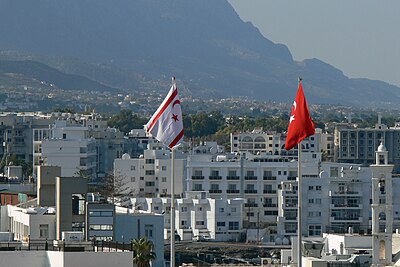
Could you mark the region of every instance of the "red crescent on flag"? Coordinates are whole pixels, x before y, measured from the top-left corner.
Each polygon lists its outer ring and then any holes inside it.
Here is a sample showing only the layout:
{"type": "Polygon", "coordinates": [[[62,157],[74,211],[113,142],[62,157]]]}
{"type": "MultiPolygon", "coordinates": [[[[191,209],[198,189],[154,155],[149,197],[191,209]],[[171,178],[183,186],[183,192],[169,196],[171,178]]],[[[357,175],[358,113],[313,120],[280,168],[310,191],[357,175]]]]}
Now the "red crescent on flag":
{"type": "Polygon", "coordinates": [[[175,100],[173,103],[172,107],[173,107],[177,104],[181,105],[180,104],[180,100],[175,100]]]}

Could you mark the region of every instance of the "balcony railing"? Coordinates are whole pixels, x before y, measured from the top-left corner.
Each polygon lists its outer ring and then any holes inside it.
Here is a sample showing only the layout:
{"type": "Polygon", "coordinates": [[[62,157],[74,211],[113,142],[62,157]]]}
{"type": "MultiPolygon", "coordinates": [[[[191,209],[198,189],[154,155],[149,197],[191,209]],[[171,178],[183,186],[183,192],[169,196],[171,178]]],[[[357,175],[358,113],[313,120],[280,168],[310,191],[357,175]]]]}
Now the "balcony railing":
{"type": "Polygon", "coordinates": [[[245,180],[257,180],[257,176],[245,176],[245,180]]]}
{"type": "Polygon", "coordinates": [[[277,190],[268,190],[267,189],[263,190],[263,193],[266,194],[276,194],[277,192],[277,190]]]}
{"type": "Polygon", "coordinates": [[[278,207],[278,204],[270,203],[265,203],[264,202],[263,207],[278,207]]]}
{"type": "Polygon", "coordinates": [[[213,189],[209,190],[209,193],[222,193],[222,190],[216,189],[213,189]]]}
{"type": "Polygon", "coordinates": [[[222,178],[222,176],[216,176],[212,175],[214,176],[209,176],[209,180],[221,180],[222,178]]]}
{"type": "Polygon", "coordinates": [[[226,176],[227,180],[238,180],[241,178],[238,176],[227,176],[227,178],[226,176]]]}
{"type": "Polygon", "coordinates": [[[256,203],[245,203],[245,205],[244,203],[245,207],[258,207],[258,204],[256,203]]]}
{"type": "Polygon", "coordinates": [[[249,194],[256,194],[257,192],[257,190],[253,189],[248,189],[244,191],[244,193],[249,194]]]}
{"type": "Polygon", "coordinates": [[[225,191],[229,194],[237,194],[241,191],[240,190],[233,189],[225,191]]]}
{"type": "Polygon", "coordinates": [[[278,178],[275,176],[263,176],[263,180],[275,180],[278,178]]]}
{"type": "Polygon", "coordinates": [[[192,180],[203,180],[204,178],[204,176],[194,175],[193,177],[192,175],[192,180]]]}

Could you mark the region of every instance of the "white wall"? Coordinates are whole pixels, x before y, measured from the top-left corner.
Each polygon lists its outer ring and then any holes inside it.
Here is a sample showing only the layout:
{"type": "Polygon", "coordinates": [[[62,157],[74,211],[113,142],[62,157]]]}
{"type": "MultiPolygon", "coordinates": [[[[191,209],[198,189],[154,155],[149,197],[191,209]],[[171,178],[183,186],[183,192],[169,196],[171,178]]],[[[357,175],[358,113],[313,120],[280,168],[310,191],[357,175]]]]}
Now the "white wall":
{"type": "Polygon", "coordinates": [[[46,267],[75,267],[79,266],[92,267],[106,266],[121,267],[132,266],[132,260],[133,256],[132,252],[72,252],[44,251],[2,251],[0,254],[0,266],[30,266],[37,267],[35,266],[46,267]]]}

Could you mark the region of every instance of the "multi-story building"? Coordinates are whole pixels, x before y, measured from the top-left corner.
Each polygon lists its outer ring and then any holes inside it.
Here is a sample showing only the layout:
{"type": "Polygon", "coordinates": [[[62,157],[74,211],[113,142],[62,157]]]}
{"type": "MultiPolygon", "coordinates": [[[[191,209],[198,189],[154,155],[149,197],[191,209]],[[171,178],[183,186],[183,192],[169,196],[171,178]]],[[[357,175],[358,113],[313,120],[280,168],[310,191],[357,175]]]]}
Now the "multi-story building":
{"type": "Polygon", "coordinates": [[[399,172],[400,162],[400,125],[396,124],[393,128],[381,123],[380,115],[378,121],[374,128],[358,128],[352,124],[337,124],[335,128],[334,136],[335,144],[335,160],[338,162],[343,162],[361,164],[366,166],[374,163],[375,159],[375,151],[381,142],[384,142],[389,154],[389,163],[395,165],[394,170],[395,172],[399,172]]]}
{"type": "MultiPolygon", "coordinates": [[[[36,151],[40,152],[34,155],[34,163],[38,165],[34,165],[34,169],[40,165],[51,166],[57,166],[61,167],[61,176],[68,177],[76,177],[81,175],[93,179],[97,177],[96,166],[96,144],[95,139],[88,136],[88,131],[87,127],[79,126],[67,126],[67,121],[56,121],[50,130],[48,139],[44,139],[40,141],[40,148],[36,151]]],[[[37,132],[42,132],[41,130],[37,130],[37,132]]]]}
{"type": "MultiPolygon", "coordinates": [[[[138,158],[131,158],[128,154],[124,154],[121,159],[115,159],[114,164],[114,177],[127,188],[127,192],[132,191],[133,196],[146,197],[153,197],[170,195],[171,189],[171,152],[158,143],[151,143],[147,145],[150,147],[138,158]]],[[[184,191],[185,160],[181,154],[176,153],[174,172],[175,196],[182,196],[184,191]]]]}
{"type": "MultiPolygon", "coordinates": [[[[242,220],[244,199],[224,199],[222,198],[214,199],[207,197],[208,192],[191,191],[186,193],[184,198],[176,199],[175,222],[176,233],[181,240],[193,240],[211,239],[217,241],[238,241],[241,237],[243,230],[242,220]]],[[[152,212],[160,214],[164,214],[164,238],[167,239],[170,237],[171,218],[170,209],[170,198],[132,198],[132,205],[136,210],[152,212]]]]}
{"type": "MultiPolygon", "coordinates": [[[[290,155],[297,158],[297,147],[289,151],[285,151],[286,133],[265,132],[261,129],[256,129],[251,132],[231,133],[231,153],[244,152],[249,152],[255,155],[262,153],[266,153],[270,155],[290,155]]],[[[333,159],[333,138],[331,134],[323,133],[321,129],[316,129],[316,133],[310,137],[305,139],[301,144],[302,146],[302,150],[308,152],[320,152],[325,151],[324,155],[327,161],[333,159]]]]}
{"type": "MultiPolygon", "coordinates": [[[[241,153],[241,158],[204,155],[191,155],[187,161],[187,189],[193,191],[208,191],[211,198],[222,198],[231,199],[239,197],[246,200],[243,210],[243,227],[249,229],[260,228],[265,230],[264,242],[273,242],[287,240],[297,233],[297,162],[289,160],[283,157],[260,155],[256,156],[248,155],[244,159],[245,153],[241,153]]],[[[304,153],[302,163],[303,216],[304,220],[302,231],[305,236],[319,236],[324,232],[347,232],[349,228],[356,232],[367,233],[371,231],[371,210],[370,205],[371,193],[371,180],[372,174],[370,168],[352,164],[321,162],[321,153],[304,153]]],[[[394,204],[394,228],[399,228],[400,209],[394,204]]],[[[394,195],[392,203],[400,203],[400,196],[394,195]]],[[[394,179],[393,186],[400,188],[400,181],[394,179]]]]}

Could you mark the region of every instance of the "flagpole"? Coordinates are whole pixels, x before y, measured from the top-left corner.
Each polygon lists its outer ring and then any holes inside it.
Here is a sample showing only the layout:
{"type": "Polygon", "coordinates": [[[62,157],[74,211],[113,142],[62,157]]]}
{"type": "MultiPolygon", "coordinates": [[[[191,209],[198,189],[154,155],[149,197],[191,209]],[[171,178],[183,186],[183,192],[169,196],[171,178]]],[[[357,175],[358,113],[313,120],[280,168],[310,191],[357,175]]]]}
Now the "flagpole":
{"type": "Polygon", "coordinates": [[[298,267],[302,267],[302,177],[301,179],[302,175],[301,169],[302,171],[301,164],[301,141],[298,145],[298,196],[298,207],[297,211],[298,215],[298,243],[298,267]]]}
{"type": "Polygon", "coordinates": [[[171,267],[175,267],[175,213],[174,192],[174,170],[175,152],[175,148],[170,151],[172,152],[171,159],[171,198],[170,196],[171,202],[171,211],[170,209],[171,214],[170,221],[171,219],[170,226],[171,224],[170,235],[170,246],[171,244],[170,251],[170,265],[171,267]]]}
{"type": "MultiPolygon", "coordinates": [[[[298,196],[298,207],[297,211],[298,215],[297,214],[298,222],[298,230],[297,228],[298,236],[298,267],[302,267],[302,174],[301,161],[302,163],[301,156],[301,149],[302,151],[301,144],[301,140],[298,144],[298,196]]],[[[298,80],[298,84],[300,84],[302,79],[299,76],[298,80]]]]}
{"type": "MultiPolygon", "coordinates": [[[[170,248],[170,267],[175,267],[175,208],[174,187],[174,174],[175,154],[175,148],[172,148],[171,151],[172,152],[171,157],[171,208],[171,219],[170,217],[171,222],[171,226],[170,243],[171,247],[170,248]]],[[[172,77],[172,82],[173,86],[176,83],[175,78],[176,77],[172,77]]]]}

